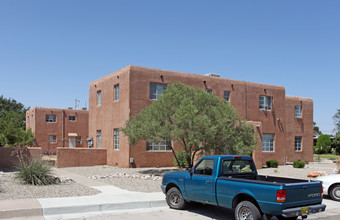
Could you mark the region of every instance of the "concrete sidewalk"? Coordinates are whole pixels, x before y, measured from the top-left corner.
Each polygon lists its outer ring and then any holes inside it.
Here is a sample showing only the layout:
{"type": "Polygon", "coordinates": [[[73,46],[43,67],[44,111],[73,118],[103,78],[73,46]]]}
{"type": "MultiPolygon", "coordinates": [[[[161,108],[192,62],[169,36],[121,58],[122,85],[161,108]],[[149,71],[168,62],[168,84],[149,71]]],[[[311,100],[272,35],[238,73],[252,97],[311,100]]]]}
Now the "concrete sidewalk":
{"type": "Polygon", "coordinates": [[[164,194],[160,192],[154,193],[131,192],[97,181],[60,169],[53,168],[52,172],[58,176],[64,176],[72,179],[78,183],[101,191],[101,193],[96,195],[76,197],[52,198],[36,199],[14,200],[8,200],[0,201],[0,219],[22,218],[43,219],[66,219],[70,217],[75,217],[79,216],[83,217],[103,214],[107,212],[138,209],[149,209],[163,207],[167,207],[164,194]]]}

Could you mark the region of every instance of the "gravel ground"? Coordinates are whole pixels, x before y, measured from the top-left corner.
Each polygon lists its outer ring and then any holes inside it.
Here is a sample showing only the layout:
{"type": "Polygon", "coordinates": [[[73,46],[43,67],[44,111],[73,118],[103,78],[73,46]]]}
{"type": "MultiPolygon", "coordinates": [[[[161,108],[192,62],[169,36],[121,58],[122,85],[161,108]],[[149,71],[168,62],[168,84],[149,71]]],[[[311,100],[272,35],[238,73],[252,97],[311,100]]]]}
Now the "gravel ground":
{"type": "Polygon", "coordinates": [[[90,167],[81,167],[61,168],[71,172],[88,177],[88,178],[103,182],[129,191],[146,192],[161,192],[161,185],[162,177],[165,173],[178,171],[180,170],[174,167],[162,168],[120,168],[109,166],[94,166],[90,167]]]}
{"type": "Polygon", "coordinates": [[[92,195],[100,193],[100,191],[82,185],[68,180],[68,183],[61,183],[53,185],[43,186],[36,186],[24,184],[19,183],[18,181],[14,179],[14,172],[11,170],[6,169],[6,170],[2,169],[0,172],[0,200],[28,199],[29,198],[43,198],[66,197],[92,195]]]}

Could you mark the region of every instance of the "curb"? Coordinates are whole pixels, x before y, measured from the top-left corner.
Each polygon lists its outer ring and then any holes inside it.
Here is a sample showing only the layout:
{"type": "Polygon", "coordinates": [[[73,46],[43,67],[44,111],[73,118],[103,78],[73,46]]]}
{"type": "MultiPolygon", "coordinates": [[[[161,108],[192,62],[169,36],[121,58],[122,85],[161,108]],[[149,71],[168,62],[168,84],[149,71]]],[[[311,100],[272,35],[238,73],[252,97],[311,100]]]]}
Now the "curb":
{"type": "Polygon", "coordinates": [[[43,216],[43,210],[41,204],[35,199],[24,199],[22,200],[6,200],[0,201],[0,219],[1,219],[18,218],[16,217],[23,218],[32,217],[43,216]]]}

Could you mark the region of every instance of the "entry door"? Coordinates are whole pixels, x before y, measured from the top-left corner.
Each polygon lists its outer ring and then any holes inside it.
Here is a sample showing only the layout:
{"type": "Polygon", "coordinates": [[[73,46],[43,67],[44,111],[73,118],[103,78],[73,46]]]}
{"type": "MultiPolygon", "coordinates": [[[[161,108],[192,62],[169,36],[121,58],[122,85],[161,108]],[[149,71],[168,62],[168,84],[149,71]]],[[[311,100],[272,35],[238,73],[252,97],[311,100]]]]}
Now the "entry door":
{"type": "Polygon", "coordinates": [[[75,148],[76,146],[76,137],[69,137],[69,148],[75,148]]]}

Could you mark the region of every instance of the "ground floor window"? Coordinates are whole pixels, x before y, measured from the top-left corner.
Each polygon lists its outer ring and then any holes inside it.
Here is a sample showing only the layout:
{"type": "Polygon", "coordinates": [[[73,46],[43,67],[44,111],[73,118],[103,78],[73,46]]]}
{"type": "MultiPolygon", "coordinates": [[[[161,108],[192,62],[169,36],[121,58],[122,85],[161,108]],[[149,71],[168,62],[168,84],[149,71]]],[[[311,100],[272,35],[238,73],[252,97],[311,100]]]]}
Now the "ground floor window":
{"type": "Polygon", "coordinates": [[[101,148],[101,141],[102,137],[101,134],[101,130],[97,130],[97,148],[101,148]]]}
{"type": "Polygon", "coordinates": [[[114,129],[114,148],[115,150],[119,150],[119,129],[114,129]]]}
{"type": "Polygon", "coordinates": [[[262,151],[265,152],[273,152],[274,150],[274,134],[263,134],[262,137],[262,151]]]}
{"type": "Polygon", "coordinates": [[[159,143],[151,142],[147,141],[147,151],[171,151],[171,141],[163,141],[159,143]]]}
{"type": "Polygon", "coordinates": [[[295,137],[295,151],[302,151],[302,137],[295,137]]]}
{"type": "Polygon", "coordinates": [[[49,142],[50,144],[54,144],[57,143],[57,137],[54,135],[50,135],[49,138],[49,142]]]}

